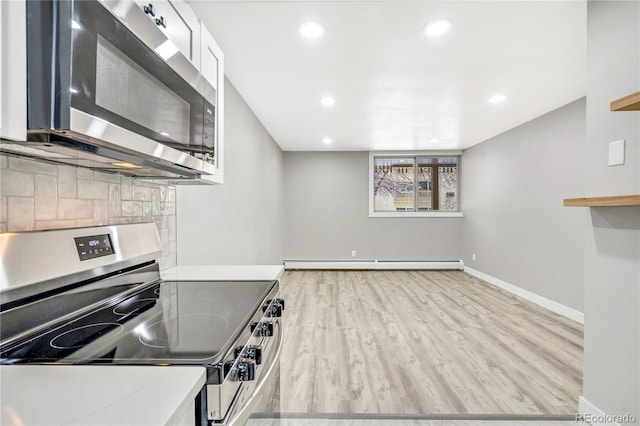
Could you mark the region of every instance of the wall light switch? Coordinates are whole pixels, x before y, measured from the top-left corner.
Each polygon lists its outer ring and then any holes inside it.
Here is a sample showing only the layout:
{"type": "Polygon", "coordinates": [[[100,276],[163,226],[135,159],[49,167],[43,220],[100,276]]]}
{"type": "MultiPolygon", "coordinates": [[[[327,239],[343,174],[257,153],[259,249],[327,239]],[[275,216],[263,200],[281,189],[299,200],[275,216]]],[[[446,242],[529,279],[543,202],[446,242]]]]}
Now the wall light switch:
{"type": "Polygon", "coordinates": [[[609,156],[608,165],[610,166],[623,165],[625,161],[625,140],[618,140],[620,141],[609,142],[609,156]]]}

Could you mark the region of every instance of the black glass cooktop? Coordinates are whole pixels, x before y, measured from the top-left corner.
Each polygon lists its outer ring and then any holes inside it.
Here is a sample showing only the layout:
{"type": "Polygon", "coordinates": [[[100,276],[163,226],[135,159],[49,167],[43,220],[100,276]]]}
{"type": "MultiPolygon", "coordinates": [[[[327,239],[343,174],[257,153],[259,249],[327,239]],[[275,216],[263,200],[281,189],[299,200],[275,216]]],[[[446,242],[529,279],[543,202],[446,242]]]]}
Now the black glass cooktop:
{"type": "Polygon", "coordinates": [[[271,281],[243,282],[213,281],[200,282],[182,281],[161,281],[151,284],[141,285],[139,291],[123,299],[113,298],[94,310],[82,313],[76,317],[48,326],[34,336],[18,339],[0,350],[1,363],[36,363],[49,362],[139,364],[213,364],[219,362],[248,323],[275,283],[271,281]]]}

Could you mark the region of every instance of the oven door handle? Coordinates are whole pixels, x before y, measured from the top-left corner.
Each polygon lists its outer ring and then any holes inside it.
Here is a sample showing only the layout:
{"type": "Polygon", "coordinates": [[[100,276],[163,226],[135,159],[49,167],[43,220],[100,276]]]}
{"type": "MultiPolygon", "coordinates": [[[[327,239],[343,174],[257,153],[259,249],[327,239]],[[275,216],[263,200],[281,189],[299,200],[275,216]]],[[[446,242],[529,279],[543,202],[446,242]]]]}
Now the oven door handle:
{"type": "Polygon", "coordinates": [[[280,361],[280,354],[282,349],[283,343],[282,323],[281,322],[277,336],[277,347],[275,352],[271,357],[271,362],[267,370],[261,375],[259,383],[257,384],[248,400],[243,403],[243,407],[232,417],[228,424],[233,426],[237,420],[245,415],[245,411],[250,407],[251,407],[255,399],[259,396],[262,389],[273,373],[276,366],[280,361]]]}

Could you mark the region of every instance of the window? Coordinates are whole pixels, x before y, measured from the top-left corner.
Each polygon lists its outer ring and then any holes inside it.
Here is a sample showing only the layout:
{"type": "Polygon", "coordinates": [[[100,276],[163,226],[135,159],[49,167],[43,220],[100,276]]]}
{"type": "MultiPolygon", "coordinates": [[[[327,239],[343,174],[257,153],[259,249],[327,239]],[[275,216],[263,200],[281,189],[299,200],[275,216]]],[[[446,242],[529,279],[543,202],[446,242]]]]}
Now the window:
{"type": "Polygon", "coordinates": [[[428,154],[413,155],[374,153],[370,153],[370,201],[369,216],[373,217],[432,216],[447,216],[458,217],[463,215],[459,210],[458,173],[459,169],[459,152],[434,155],[428,154]]]}

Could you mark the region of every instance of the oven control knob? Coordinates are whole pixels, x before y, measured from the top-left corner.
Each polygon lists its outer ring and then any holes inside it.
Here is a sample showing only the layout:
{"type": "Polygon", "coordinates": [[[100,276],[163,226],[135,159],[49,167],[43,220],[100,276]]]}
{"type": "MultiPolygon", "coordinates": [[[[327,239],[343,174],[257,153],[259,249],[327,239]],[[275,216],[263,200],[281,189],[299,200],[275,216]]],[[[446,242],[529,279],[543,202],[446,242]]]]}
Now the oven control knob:
{"type": "MultiPolygon", "coordinates": [[[[280,305],[282,310],[285,310],[285,303],[284,299],[280,298],[273,299],[273,304],[277,304],[280,305]]],[[[266,305],[270,304],[272,301],[272,300],[267,300],[266,303],[266,305]]],[[[263,312],[266,308],[263,307],[263,312]]]]}
{"type": "Polygon", "coordinates": [[[230,361],[225,362],[223,367],[224,377],[226,378],[228,374],[231,370],[235,362],[235,359],[230,361]]]}
{"type": "Polygon", "coordinates": [[[265,315],[268,317],[281,317],[282,315],[282,306],[274,302],[266,309],[265,310],[265,315]]]}
{"type": "Polygon", "coordinates": [[[253,360],[246,358],[242,358],[238,360],[237,366],[238,372],[237,377],[239,381],[250,381],[255,379],[255,363],[253,360]]]}
{"type": "Polygon", "coordinates": [[[234,349],[234,358],[238,358],[241,355],[242,351],[244,348],[243,346],[239,346],[234,349]]]}
{"type": "Polygon", "coordinates": [[[254,361],[256,365],[261,365],[262,347],[259,345],[248,345],[244,353],[243,352],[244,346],[239,346],[234,349],[234,358],[242,357],[250,359],[254,361]]]}
{"type": "Polygon", "coordinates": [[[272,305],[271,316],[276,317],[280,317],[282,316],[282,312],[284,309],[284,305],[274,302],[272,305]]]}
{"type": "Polygon", "coordinates": [[[285,303],[284,299],[280,298],[276,298],[274,301],[274,303],[279,304],[281,306],[282,310],[285,310],[285,303]]]}
{"type": "Polygon", "coordinates": [[[261,365],[262,347],[259,345],[249,345],[246,350],[245,353],[246,358],[248,358],[254,360],[256,365],[261,365]]]}
{"type": "Polygon", "coordinates": [[[269,322],[255,322],[251,324],[251,332],[258,336],[265,337],[273,335],[273,323],[269,322]]]}

